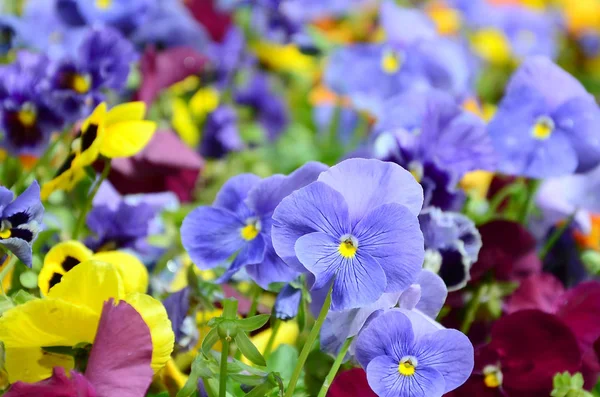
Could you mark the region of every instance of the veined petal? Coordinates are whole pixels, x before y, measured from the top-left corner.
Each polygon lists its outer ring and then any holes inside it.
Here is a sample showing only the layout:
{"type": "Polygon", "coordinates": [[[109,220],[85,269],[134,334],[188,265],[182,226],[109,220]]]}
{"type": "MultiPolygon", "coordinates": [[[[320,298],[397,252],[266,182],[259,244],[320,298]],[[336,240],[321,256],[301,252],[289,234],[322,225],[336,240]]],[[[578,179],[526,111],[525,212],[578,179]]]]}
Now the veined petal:
{"type": "Polygon", "coordinates": [[[213,203],[214,207],[222,208],[244,217],[249,211],[244,202],[250,192],[262,179],[256,175],[247,173],[234,176],[227,181],[222,187],[218,193],[213,203]]]}
{"type": "Polygon", "coordinates": [[[343,261],[344,257],[339,253],[338,248],[340,244],[338,240],[325,233],[319,232],[315,232],[304,235],[297,240],[295,246],[296,254],[302,265],[312,273],[316,279],[312,289],[320,289],[327,285],[336,274],[339,269],[344,265],[343,261]]]}
{"type": "Polygon", "coordinates": [[[123,282],[116,268],[111,264],[94,260],[89,260],[78,265],[64,275],[59,283],[52,287],[48,293],[48,297],[62,300],[77,305],[86,307],[99,316],[102,310],[103,303],[110,298],[121,299],[125,296],[123,282]]]}
{"type": "Polygon", "coordinates": [[[10,383],[14,383],[18,381],[33,383],[47,378],[51,376],[53,367],[62,367],[70,371],[74,366],[74,359],[70,356],[45,352],[39,347],[31,347],[29,348],[5,348],[5,368],[8,374],[8,379],[10,383]]]}
{"type": "Polygon", "coordinates": [[[152,343],[153,347],[152,352],[152,361],[151,366],[155,373],[164,366],[170,358],[174,345],[174,335],[171,324],[166,311],[161,302],[145,294],[133,293],[126,296],[124,300],[132,306],[139,313],[150,330],[152,343]]]}
{"type": "Polygon", "coordinates": [[[152,137],[155,132],[157,127],[156,123],[152,121],[141,120],[139,121],[122,121],[106,127],[103,141],[100,149],[100,153],[105,156],[111,158],[130,157],[138,153],[144,149],[152,137]]]}
{"type": "Polygon", "coordinates": [[[416,283],[421,286],[421,294],[420,299],[415,308],[433,319],[435,319],[445,302],[448,292],[444,281],[436,274],[429,270],[422,270],[417,277],[416,283]]]}
{"type": "Polygon", "coordinates": [[[2,213],[4,217],[10,217],[19,213],[26,213],[28,216],[26,223],[33,221],[40,223],[44,210],[43,206],[40,199],[40,187],[37,181],[34,181],[26,190],[13,201],[5,207],[2,213]]]}
{"type": "Polygon", "coordinates": [[[128,294],[132,292],[136,292],[145,293],[148,288],[148,278],[149,278],[147,269],[141,261],[134,255],[127,252],[119,251],[107,251],[94,254],[91,259],[112,264],[116,269],[121,277],[124,289],[124,294],[128,294]]]}

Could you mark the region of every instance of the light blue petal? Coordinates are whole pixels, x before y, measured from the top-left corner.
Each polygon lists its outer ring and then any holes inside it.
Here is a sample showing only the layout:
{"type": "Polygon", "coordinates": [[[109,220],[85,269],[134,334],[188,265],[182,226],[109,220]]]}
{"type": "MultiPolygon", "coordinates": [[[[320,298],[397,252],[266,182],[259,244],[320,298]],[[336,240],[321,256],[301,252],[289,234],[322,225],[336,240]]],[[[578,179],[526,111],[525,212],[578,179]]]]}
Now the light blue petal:
{"type": "Polygon", "coordinates": [[[222,276],[218,278],[215,282],[221,284],[229,281],[233,275],[239,271],[243,267],[250,264],[259,264],[263,261],[265,250],[265,244],[264,239],[260,234],[256,238],[251,241],[246,243],[236,256],[230,267],[225,272],[222,276]]]}
{"type": "Polygon", "coordinates": [[[19,238],[9,238],[7,239],[0,239],[0,244],[4,246],[21,260],[27,267],[32,268],[32,249],[31,245],[24,240],[19,238]]]}
{"type": "Polygon", "coordinates": [[[418,276],[416,282],[421,288],[421,296],[415,308],[433,319],[437,316],[444,304],[448,293],[445,283],[438,275],[429,270],[422,270],[418,276]]]}
{"type": "Polygon", "coordinates": [[[27,213],[29,216],[29,221],[34,221],[41,223],[44,210],[40,197],[40,187],[37,181],[34,181],[28,188],[11,203],[7,206],[5,208],[2,215],[6,218],[18,213],[27,213]]]}
{"type": "Polygon", "coordinates": [[[252,189],[260,182],[261,178],[253,174],[240,174],[229,179],[223,186],[217,195],[213,203],[214,208],[215,207],[226,209],[243,217],[248,216],[248,210],[244,201],[252,189]]]}
{"type": "Polygon", "coordinates": [[[251,278],[260,286],[264,289],[268,290],[271,283],[286,282],[294,281],[301,273],[288,266],[281,258],[278,257],[273,248],[267,246],[263,260],[260,264],[246,265],[246,271],[251,278]]]}

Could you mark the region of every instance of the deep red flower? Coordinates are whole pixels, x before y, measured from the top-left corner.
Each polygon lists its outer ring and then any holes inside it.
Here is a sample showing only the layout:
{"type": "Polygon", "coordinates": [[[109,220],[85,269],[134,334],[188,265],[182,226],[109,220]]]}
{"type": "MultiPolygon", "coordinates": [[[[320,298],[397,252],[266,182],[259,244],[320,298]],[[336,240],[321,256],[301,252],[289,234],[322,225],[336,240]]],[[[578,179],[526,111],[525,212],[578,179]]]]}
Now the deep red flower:
{"type": "Polygon", "coordinates": [[[542,264],[536,253],[536,240],[523,226],[516,222],[501,220],[497,220],[482,225],[479,229],[482,239],[482,247],[480,251],[478,261],[471,267],[471,277],[474,282],[488,272],[492,272],[497,281],[507,281],[523,279],[529,275],[541,272],[542,264]]]}
{"type": "Polygon", "coordinates": [[[519,287],[506,301],[504,307],[504,311],[510,314],[520,310],[531,309],[538,309],[548,313],[555,313],[556,309],[561,297],[565,290],[562,284],[557,278],[550,274],[546,273],[534,274],[526,278],[521,281],[519,287]]]}
{"type": "Polygon", "coordinates": [[[328,392],[327,397],[377,397],[377,395],[373,392],[368,384],[366,373],[362,368],[355,368],[350,370],[339,373],[335,378],[328,392]]]}
{"type": "Polygon", "coordinates": [[[191,201],[195,184],[200,173],[204,166],[204,161],[199,154],[184,144],[177,135],[169,131],[158,131],[143,151],[133,157],[127,158],[114,159],[109,177],[110,182],[122,194],[151,193],[170,191],[174,192],[182,202],[191,201]]]}
{"type": "Polygon", "coordinates": [[[215,0],[186,0],[184,3],[196,20],[202,24],[213,40],[221,42],[232,22],[232,18],[231,14],[219,10],[215,0]]]}
{"type": "Polygon", "coordinates": [[[456,397],[488,396],[527,397],[547,397],[553,388],[552,383],[554,375],[559,372],[568,371],[572,373],[579,371],[581,366],[581,355],[575,335],[561,320],[554,315],[537,310],[523,310],[499,319],[492,328],[490,343],[476,350],[475,369],[468,382],[449,395],[456,397]]]}

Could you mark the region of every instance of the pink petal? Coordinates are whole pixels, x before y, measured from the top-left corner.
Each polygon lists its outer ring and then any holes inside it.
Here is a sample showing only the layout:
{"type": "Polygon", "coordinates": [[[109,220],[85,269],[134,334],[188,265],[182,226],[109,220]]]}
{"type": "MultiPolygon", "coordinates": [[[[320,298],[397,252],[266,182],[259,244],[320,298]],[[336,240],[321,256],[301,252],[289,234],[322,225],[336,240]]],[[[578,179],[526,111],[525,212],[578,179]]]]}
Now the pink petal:
{"type": "Polygon", "coordinates": [[[541,273],[532,275],[522,281],[519,287],[507,301],[504,308],[506,312],[510,314],[520,310],[531,309],[537,309],[549,313],[554,313],[561,296],[564,292],[564,288],[560,281],[550,274],[546,273],[541,273]]]}
{"type": "Polygon", "coordinates": [[[63,367],[55,367],[53,371],[52,377],[32,384],[21,382],[15,382],[3,396],[6,397],[29,397],[33,396],[56,397],[98,397],[93,387],[83,375],[74,371],[70,372],[72,377],[68,378],[63,367]]]}

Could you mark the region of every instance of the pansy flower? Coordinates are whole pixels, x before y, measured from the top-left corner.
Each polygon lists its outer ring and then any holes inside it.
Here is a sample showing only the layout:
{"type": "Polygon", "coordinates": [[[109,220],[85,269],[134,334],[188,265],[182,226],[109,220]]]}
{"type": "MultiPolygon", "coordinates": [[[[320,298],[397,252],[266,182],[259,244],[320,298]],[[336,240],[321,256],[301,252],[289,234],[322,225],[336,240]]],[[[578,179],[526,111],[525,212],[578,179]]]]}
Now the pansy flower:
{"type": "Polygon", "coordinates": [[[366,369],[368,382],[375,393],[382,397],[394,396],[409,397],[440,397],[463,384],[468,378],[473,368],[474,359],[473,347],[468,338],[457,330],[440,328],[428,321],[420,320],[414,315],[409,316],[400,309],[394,309],[383,314],[371,321],[358,337],[356,348],[356,356],[362,367],[366,369]]]}
{"type": "Polygon", "coordinates": [[[152,381],[153,373],[151,366],[153,352],[152,333],[144,319],[134,306],[124,301],[116,302],[110,299],[103,304],[97,331],[84,374],[71,370],[68,377],[64,367],[55,367],[50,378],[32,384],[19,381],[13,384],[5,394],[6,397],[21,397],[33,395],[75,397],[109,396],[138,397],[145,394],[152,381]]]}
{"type": "Polygon", "coordinates": [[[90,25],[95,25],[99,24],[112,26],[118,29],[125,34],[130,34],[133,30],[147,21],[152,10],[157,7],[157,1],[149,0],[99,0],[95,1],[79,0],[75,0],[77,9],[84,20],[90,25]]]}
{"type": "Polygon", "coordinates": [[[377,395],[373,392],[368,383],[366,372],[361,368],[354,368],[349,370],[338,373],[333,382],[328,393],[328,397],[376,397],[377,395]]]}
{"type": "Polygon", "coordinates": [[[66,273],[59,282],[50,289],[45,298],[32,300],[6,311],[0,319],[0,339],[4,343],[6,355],[5,367],[8,373],[9,380],[13,383],[17,381],[35,382],[50,377],[53,367],[61,366],[67,369],[73,368],[73,358],[61,354],[44,352],[43,347],[72,347],[82,344],[90,344],[94,342],[99,328],[104,302],[112,298],[126,301],[142,317],[151,334],[152,348],[151,367],[155,372],[162,368],[168,360],[173,347],[174,336],[165,310],[161,303],[148,295],[135,292],[126,293],[124,280],[117,268],[108,263],[92,259],[79,264],[66,273]]]}
{"type": "Polygon", "coordinates": [[[274,251],[271,241],[271,229],[273,212],[282,199],[296,190],[314,181],[327,167],[320,163],[311,162],[287,176],[275,175],[263,180],[252,174],[241,174],[230,179],[219,192],[212,206],[198,207],[184,219],[181,229],[182,243],[194,263],[201,269],[211,269],[224,264],[233,256],[233,261],[220,281],[225,281],[243,267],[255,282],[266,289],[273,282],[289,282],[296,278],[298,274],[296,270],[286,266],[274,251]]]}
{"type": "Polygon", "coordinates": [[[274,317],[286,321],[296,317],[298,313],[302,298],[302,290],[290,284],[286,284],[281,290],[277,296],[273,308],[274,317]]]}
{"type": "Polygon", "coordinates": [[[470,268],[477,260],[482,243],[480,234],[475,225],[469,218],[459,213],[449,212],[443,212],[436,208],[432,208],[422,212],[419,216],[419,220],[425,241],[425,262],[424,267],[432,270],[441,276],[450,291],[455,291],[465,286],[470,277],[470,268]]]}
{"type": "Polygon", "coordinates": [[[500,158],[499,171],[511,175],[541,178],[564,176],[576,172],[586,172],[600,163],[600,141],[597,137],[596,127],[600,119],[600,110],[594,99],[576,79],[545,57],[533,57],[526,60],[511,78],[503,98],[494,117],[488,125],[488,131],[500,158]]]}
{"type": "Polygon", "coordinates": [[[237,115],[235,111],[232,107],[225,105],[221,105],[207,116],[202,133],[202,140],[200,144],[200,154],[207,158],[221,158],[231,151],[239,151],[245,146],[239,134],[237,115]]]}
{"type": "Polygon", "coordinates": [[[40,155],[46,147],[51,133],[61,128],[63,124],[63,120],[53,108],[50,99],[46,79],[49,61],[45,56],[22,51],[17,54],[16,60],[12,64],[0,67],[0,129],[3,133],[3,137],[0,141],[0,145],[12,155],[40,155]]]}
{"type": "Polygon", "coordinates": [[[35,180],[22,194],[15,198],[13,192],[4,187],[0,186],[0,246],[10,251],[26,265],[32,267],[32,245],[40,229],[42,219],[44,212],[44,208],[40,200],[40,186],[35,180]]]}
{"type": "Polygon", "coordinates": [[[316,290],[332,285],[332,310],[336,311],[360,307],[377,301],[384,292],[400,292],[414,282],[423,263],[423,237],[416,218],[422,206],[422,190],[409,172],[395,164],[371,159],[349,159],[320,174],[318,180],[286,197],[277,208],[273,216],[273,244],[278,255],[291,267],[299,271],[312,273],[317,279],[311,289],[316,290]]]}
{"type": "Polygon", "coordinates": [[[493,169],[495,165],[495,154],[490,140],[486,133],[484,122],[472,113],[462,110],[452,97],[441,91],[429,91],[425,93],[412,92],[396,96],[385,103],[374,128],[376,135],[372,147],[373,155],[377,158],[397,163],[410,171],[418,182],[423,186],[426,206],[434,206],[446,210],[459,210],[464,200],[464,194],[457,186],[459,181],[467,172],[482,169],[493,169]]]}

